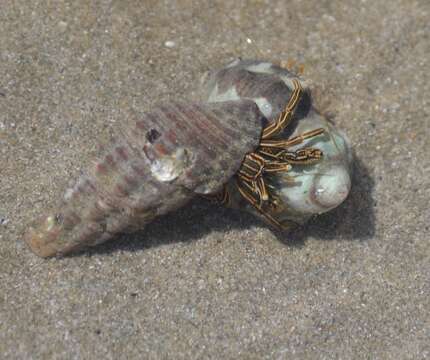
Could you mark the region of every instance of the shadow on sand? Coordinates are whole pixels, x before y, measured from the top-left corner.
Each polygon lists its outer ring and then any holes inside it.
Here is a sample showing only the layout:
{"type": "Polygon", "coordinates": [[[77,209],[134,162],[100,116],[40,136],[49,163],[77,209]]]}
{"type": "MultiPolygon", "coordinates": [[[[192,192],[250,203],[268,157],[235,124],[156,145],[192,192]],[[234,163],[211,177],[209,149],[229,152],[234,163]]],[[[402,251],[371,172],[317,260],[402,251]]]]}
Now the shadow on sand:
{"type": "MultiPolygon", "coordinates": [[[[111,253],[119,250],[134,251],[160,245],[178,242],[191,242],[199,239],[210,232],[223,232],[233,229],[248,229],[253,226],[262,227],[267,226],[250,214],[220,207],[202,199],[195,199],[186,207],[158,219],[153,222],[143,230],[134,234],[123,235],[105,244],[86,251],[87,254],[111,253]]],[[[300,247],[304,245],[307,238],[312,237],[323,240],[365,240],[373,237],[375,230],[375,221],[374,208],[376,204],[372,197],[374,182],[365,166],[359,159],[355,158],[353,181],[351,192],[346,201],[339,207],[327,213],[317,216],[302,227],[288,233],[274,232],[279,241],[287,245],[300,247]]]]}
{"type": "Polygon", "coordinates": [[[304,226],[287,235],[288,239],[282,240],[287,236],[283,235],[278,236],[279,240],[291,244],[303,244],[307,237],[312,237],[324,240],[366,240],[372,238],[375,233],[375,214],[374,210],[376,203],[372,196],[374,186],[374,182],[365,165],[354,155],[353,167],[352,186],[350,194],[343,204],[336,208],[324,214],[319,215],[312,219],[304,226]]]}

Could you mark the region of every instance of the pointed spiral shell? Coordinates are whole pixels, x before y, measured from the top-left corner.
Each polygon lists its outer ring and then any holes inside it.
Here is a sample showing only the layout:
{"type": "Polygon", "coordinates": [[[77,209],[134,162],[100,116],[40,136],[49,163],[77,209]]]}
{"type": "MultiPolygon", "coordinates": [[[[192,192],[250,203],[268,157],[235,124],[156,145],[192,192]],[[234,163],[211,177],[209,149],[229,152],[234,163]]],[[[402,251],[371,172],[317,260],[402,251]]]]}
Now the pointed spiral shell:
{"type": "Polygon", "coordinates": [[[258,146],[263,120],[263,116],[254,102],[247,100],[209,104],[185,103],[172,103],[157,107],[152,111],[144,114],[132,126],[124,125],[116,141],[93,162],[93,166],[86,170],[71,189],[66,190],[63,198],[55,209],[31,226],[25,236],[25,240],[36,254],[43,257],[65,254],[106,241],[116,234],[141,229],[156,217],[182,206],[197,194],[207,194],[216,192],[229,180],[238,169],[245,154],[258,146]]]}

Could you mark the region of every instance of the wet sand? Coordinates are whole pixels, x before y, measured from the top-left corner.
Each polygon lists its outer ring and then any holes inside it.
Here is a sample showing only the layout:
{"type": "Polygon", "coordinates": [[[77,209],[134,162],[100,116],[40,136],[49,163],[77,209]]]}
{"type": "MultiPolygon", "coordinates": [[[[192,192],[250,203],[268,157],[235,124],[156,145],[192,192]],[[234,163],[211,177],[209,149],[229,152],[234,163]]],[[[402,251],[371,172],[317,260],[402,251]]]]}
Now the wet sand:
{"type": "Polygon", "coordinates": [[[430,4],[426,1],[283,1],[225,2],[216,6],[200,2],[111,1],[33,2],[18,0],[0,7],[0,352],[3,358],[254,358],[287,359],[344,358],[424,359],[430,357],[430,247],[429,243],[430,149],[430,62],[430,4]],[[312,80],[316,106],[347,134],[355,148],[356,160],[352,194],[340,208],[315,219],[292,235],[277,234],[250,215],[220,208],[199,199],[180,211],[161,218],[138,234],[120,237],[107,244],[70,258],[42,260],[30,252],[21,237],[28,224],[56,202],[70,182],[90,160],[97,143],[108,140],[124,118],[135,116],[163,100],[196,98],[197,84],[204,71],[217,68],[238,56],[276,61],[293,59],[305,66],[305,76],[312,80]]]}

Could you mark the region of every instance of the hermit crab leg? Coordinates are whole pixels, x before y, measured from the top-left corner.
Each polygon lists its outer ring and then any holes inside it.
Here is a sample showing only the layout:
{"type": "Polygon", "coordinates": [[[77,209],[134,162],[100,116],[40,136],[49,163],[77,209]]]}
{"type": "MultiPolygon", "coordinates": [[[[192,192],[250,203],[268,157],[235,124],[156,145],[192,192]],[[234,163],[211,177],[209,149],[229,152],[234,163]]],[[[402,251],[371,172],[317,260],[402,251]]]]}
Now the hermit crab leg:
{"type": "Polygon", "coordinates": [[[263,210],[261,206],[256,199],[244,190],[240,182],[241,181],[237,181],[237,187],[241,195],[265,218],[276,227],[279,229],[284,229],[284,226],[276,220],[268,213],[263,210]]]}
{"type": "Polygon", "coordinates": [[[257,195],[258,195],[258,201],[260,204],[264,201],[266,201],[269,199],[269,195],[263,177],[261,176],[255,180],[250,180],[239,175],[238,174],[239,179],[243,185],[247,187],[251,192],[257,195]]]}
{"type": "Polygon", "coordinates": [[[288,124],[291,121],[293,113],[302,95],[302,88],[300,82],[296,79],[292,80],[294,88],[293,92],[286,107],[279,117],[277,121],[270,124],[270,125],[263,129],[262,139],[268,139],[280,133],[288,124]]]}
{"type": "Polygon", "coordinates": [[[265,163],[265,162],[264,158],[259,155],[255,153],[250,153],[246,155],[241,168],[239,171],[240,176],[241,175],[249,181],[253,181],[254,180],[259,176],[260,176],[264,167],[265,163]]]}
{"type": "Polygon", "coordinates": [[[290,171],[291,169],[291,165],[284,161],[267,161],[264,170],[264,172],[269,173],[273,172],[277,172],[290,171]]]}
{"type": "MultiPolygon", "coordinates": [[[[302,96],[302,88],[300,82],[296,79],[292,80],[294,88],[290,98],[285,108],[275,122],[270,123],[267,127],[263,129],[259,146],[255,151],[247,154],[244,159],[236,177],[236,185],[239,192],[244,199],[248,202],[269,222],[278,228],[285,228],[282,224],[272,217],[262,206],[277,206],[275,196],[269,190],[270,185],[266,184],[265,173],[268,177],[271,173],[288,172],[292,168],[291,164],[309,163],[320,158],[322,154],[319,150],[308,148],[295,151],[287,151],[288,147],[302,143],[306,139],[316,136],[324,132],[323,128],[306,132],[289,140],[270,140],[275,136],[282,132],[289,123],[293,117],[294,112],[302,96]]],[[[228,190],[224,187],[221,193],[216,195],[216,199],[224,203],[229,199],[228,190]]]]}
{"type": "MultiPolygon", "coordinates": [[[[223,205],[224,205],[228,206],[230,203],[230,195],[225,185],[224,185],[222,190],[218,193],[214,195],[215,197],[215,201],[223,205]]],[[[209,199],[211,198],[209,197],[208,197],[209,199]]]]}
{"type": "Polygon", "coordinates": [[[284,151],[279,154],[280,158],[290,163],[297,164],[308,164],[320,160],[322,157],[322,151],[318,149],[310,148],[304,148],[294,152],[284,151]]]}
{"type": "Polygon", "coordinates": [[[258,190],[258,194],[259,194],[261,201],[266,201],[269,199],[269,195],[267,190],[265,182],[262,176],[261,176],[257,179],[256,184],[256,186],[258,190]]]}
{"type": "Polygon", "coordinates": [[[262,140],[260,143],[260,148],[277,148],[286,149],[292,146],[297,145],[303,142],[307,139],[317,136],[323,133],[326,130],[323,128],[319,128],[304,133],[292,138],[288,140],[262,140]]]}

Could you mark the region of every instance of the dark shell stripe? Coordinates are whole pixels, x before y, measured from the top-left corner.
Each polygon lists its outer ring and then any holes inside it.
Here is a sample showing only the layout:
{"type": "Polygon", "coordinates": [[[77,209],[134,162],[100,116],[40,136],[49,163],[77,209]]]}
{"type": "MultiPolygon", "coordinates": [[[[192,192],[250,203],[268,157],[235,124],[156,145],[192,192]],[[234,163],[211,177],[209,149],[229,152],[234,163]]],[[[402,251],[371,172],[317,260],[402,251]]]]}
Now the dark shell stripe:
{"type": "MultiPolygon", "coordinates": [[[[271,120],[278,115],[285,105],[286,101],[291,95],[291,90],[278,75],[282,73],[284,77],[294,78],[297,77],[287,70],[272,64],[268,64],[267,73],[263,72],[257,73],[252,67],[261,65],[261,62],[249,60],[233,61],[227,67],[216,72],[208,79],[213,85],[209,84],[208,88],[212,88],[216,84],[219,94],[225,93],[234,86],[239,97],[250,99],[265,98],[272,106],[273,112],[271,120]]],[[[303,109],[304,101],[302,101],[296,112],[297,116],[300,113],[303,117],[307,111],[303,109]]],[[[309,103],[308,89],[306,87],[304,96],[309,103]]],[[[305,107],[309,107],[308,103],[305,107]]]]}
{"type": "Polygon", "coordinates": [[[245,78],[238,79],[238,92],[240,96],[253,98],[256,97],[264,97],[270,100],[275,93],[279,97],[283,97],[284,102],[291,96],[291,92],[284,82],[277,79],[271,75],[262,75],[258,82],[247,83],[249,80],[245,78]]]}
{"type": "MultiPolygon", "coordinates": [[[[175,112],[167,112],[166,117],[170,122],[170,123],[183,131],[179,137],[178,142],[182,144],[186,143],[192,147],[200,148],[201,150],[200,155],[206,158],[210,159],[214,159],[216,155],[214,151],[210,146],[211,142],[206,140],[213,140],[209,134],[207,134],[203,137],[201,133],[197,127],[196,122],[189,121],[189,117],[185,115],[187,111],[189,114],[190,112],[185,106],[181,109],[177,108],[175,112]]],[[[196,117],[201,119],[201,116],[196,117]]]]}
{"type": "MultiPolygon", "coordinates": [[[[241,142],[245,142],[250,139],[249,135],[249,129],[235,126],[235,116],[244,117],[249,109],[248,105],[244,106],[230,106],[226,103],[223,104],[219,103],[214,106],[202,108],[201,106],[192,110],[194,111],[187,114],[190,119],[196,116],[195,112],[202,111],[204,118],[210,119],[212,123],[204,129],[199,126],[199,131],[205,131],[210,134],[211,146],[214,148],[218,147],[216,154],[223,154],[222,160],[226,160],[223,164],[229,164],[230,171],[225,168],[221,168],[221,162],[217,161],[208,166],[209,164],[205,162],[202,165],[201,175],[206,175],[204,182],[209,181],[209,178],[216,179],[218,183],[223,183],[228,180],[225,176],[226,173],[235,173],[240,166],[241,161],[237,163],[237,159],[243,159],[244,154],[238,150],[237,144],[241,142]],[[213,127],[217,118],[225,118],[226,120],[220,128],[213,127]],[[229,111],[227,114],[223,109],[224,105],[229,111]],[[220,136],[216,136],[219,131],[220,136]],[[203,171],[204,166],[207,170],[203,171]],[[216,108],[217,113],[214,112],[216,108]]],[[[255,105],[253,105],[254,119],[255,121],[255,105]]],[[[251,148],[254,146],[248,142],[251,148]]]]}
{"type": "Polygon", "coordinates": [[[189,109],[191,108],[183,109],[179,114],[181,121],[185,121],[190,118],[205,118],[209,120],[204,124],[197,122],[189,124],[193,129],[192,136],[204,142],[204,144],[202,144],[206,150],[206,153],[208,157],[213,159],[217,156],[215,148],[225,148],[227,145],[227,139],[221,134],[219,134],[223,129],[212,126],[211,121],[212,123],[213,119],[208,112],[205,113],[201,108],[197,107],[194,109],[189,109]],[[201,134],[205,132],[207,139],[202,139],[201,134]]]}
{"type": "Polygon", "coordinates": [[[240,97],[247,97],[262,96],[274,83],[280,81],[270,74],[256,74],[243,68],[238,71],[237,67],[232,67],[221,71],[219,75],[217,75],[219,91],[224,92],[228,90],[234,84],[237,92],[240,97]]]}
{"type": "MultiPolygon", "coordinates": [[[[236,61],[229,66],[215,73],[209,81],[209,85],[207,89],[215,87],[215,83],[220,95],[234,88],[239,97],[254,100],[264,98],[270,105],[270,115],[266,114],[269,121],[275,120],[284,108],[286,104],[286,100],[291,97],[292,91],[282,79],[287,78],[293,79],[298,77],[287,70],[271,64],[267,68],[267,73],[262,72],[258,74],[252,66],[258,66],[261,62],[251,61],[236,61]],[[283,78],[278,75],[282,74],[283,78]]],[[[297,120],[306,117],[311,109],[312,103],[309,87],[304,87],[301,99],[295,111],[295,119],[297,120]]],[[[297,121],[293,121],[280,136],[288,136],[294,131],[297,121]]]]}
{"type": "Polygon", "coordinates": [[[152,112],[143,114],[137,122],[125,122],[119,133],[119,137],[103,150],[86,172],[82,174],[72,189],[68,190],[56,210],[42,219],[26,233],[26,240],[34,251],[41,256],[60,255],[102,242],[121,232],[128,232],[142,227],[156,217],[183,205],[198,193],[218,190],[232,177],[239,167],[245,154],[258,146],[262,127],[263,116],[253,101],[236,101],[216,104],[198,104],[172,103],[157,108],[152,112]],[[237,121],[236,117],[246,116],[249,121],[237,121]]]}

